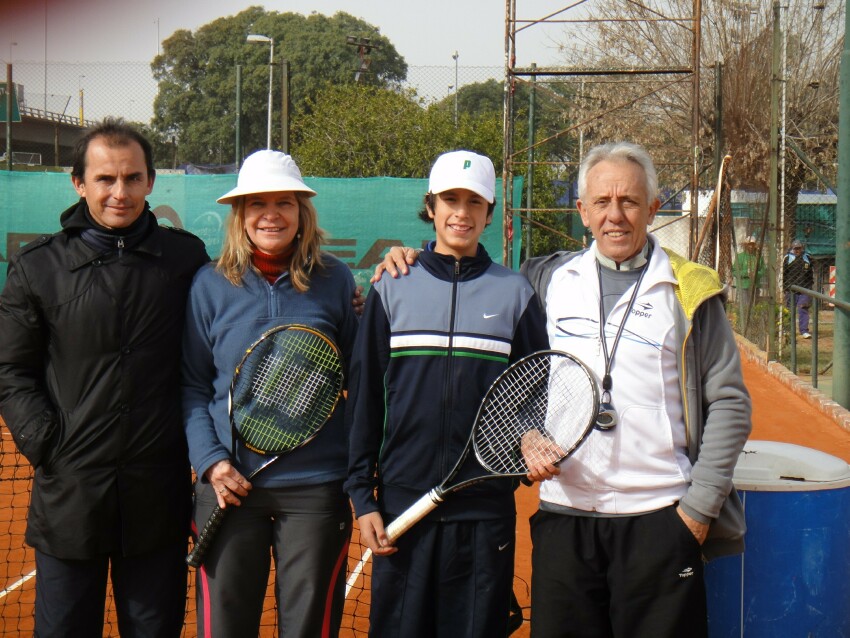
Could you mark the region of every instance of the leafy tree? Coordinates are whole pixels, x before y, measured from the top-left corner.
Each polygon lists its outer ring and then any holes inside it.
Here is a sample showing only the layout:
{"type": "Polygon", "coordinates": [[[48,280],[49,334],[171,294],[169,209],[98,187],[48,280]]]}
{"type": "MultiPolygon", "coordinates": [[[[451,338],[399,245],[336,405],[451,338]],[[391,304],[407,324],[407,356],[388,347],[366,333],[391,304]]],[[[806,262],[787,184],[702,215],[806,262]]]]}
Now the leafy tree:
{"type": "Polygon", "coordinates": [[[246,42],[247,34],[259,34],[274,38],[276,67],[274,84],[273,145],[279,142],[281,87],[280,60],[289,61],[291,121],[295,121],[324,86],[353,84],[360,64],[357,48],[346,43],[347,36],[369,38],[374,47],[369,54],[371,64],[361,83],[382,88],[397,85],[406,77],[407,65],[389,40],[374,26],[341,11],[330,17],[316,13],[306,16],[295,13],[280,13],[253,6],[235,15],[214,20],[195,31],[178,30],[163,42],[163,52],[154,59],[151,67],[160,87],[154,105],[153,128],[167,139],[176,139],[179,162],[216,163],[234,158],[236,64],[242,65],[242,135],[243,154],[265,146],[269,79],[269,46],[246,42]]]}
{"type": "Polygon", "coordinates": [[[438,104],[426,107],[414,91],[400,91],[360,85],[329,85],[306,104],[305,112],[293,131],[293,150],[305,174],[340,177],[392,176],[397,177],[426,177],[436,156],[448,150],[465,148],[491,156],[500,171],[502,148],[502,121],[499,113],[462,114],[455,128],[453,111],[449,111],[438,104]]]}
{"type": "MultiPolygon", "coordinates": [[[[504,103],[504,82],[493,79],[482,82],[461,86],[457,93],[458,108],[459,112],[473,113],[486,111],[502,113],[504,103]]],[[[453,108],[454,102],[454,96],[450,95],[441,102],[453,108]]]]}
{"type": "MultiPolygon", "coordinates": [[[[572,203],[565,199],[571,181],[575,181],[575,171],[568,168],[577,156],[574,136],[557,136],[563,128],[563,114],[573,99],[573,87],[565,83],[540,83],[518,82],[515,88],[514,103],[514,148],[517,153],[513,174],[522,177],[528,182],[529,174],[526,151],[516,151],[528,147],[529,112],[533,90],[535,103],[535,141],[550,140],[547,144],[539,144],[535,151],[531,208],[542,212],[524,211],[521,215],[523,224],[531,229],[531,255],[543,255],[566,247],[575,249],[581,245],[583,229],[575,214],[551,211],[572,203]]],[[[491,80],[462,87],[457,93],[458,109],[461,123],[464,115],[490,113],[501,122],[504,109],[504,81],[491,80]]],[[[439,104],[444,110],[454,112],[454,95],[442,99],[439,104]]],[[[523,208],[527,208],[526,191],[520,193],[523,208]]],[[[498,157],[502,156],[503,150],[499,148],[498,157]]]]}
{"type": "MultiPolygon", "coordinates": [[[[724,151],[732,154],[734,175],[738,186],[766,191],[769,182],[768,165],[770,138],[769,126],[772,43],[774,21],[771,3],[748,3],[735,0],[705,0],[702,4],[701,74],[700,135],[703,165],[708,165],[714,153],[714,75],[711,71],[716,61],[723,61],[722,91],[724,151]]],[[[843,3],[814,3],[792,0],[782,5],[786,15],[786,131],[806,153],[824,167],[833,166],[837,136],[838,69],[843,41],[843,3]]],[[[563,49],[568,65],[600,68],[653,68],[689,66],[692,33],[682,16],[692,15],[692,0],[667,0],[660,5],[601,0],[595,7],[594,21],[565,34],[563,49]],[[662,14],[680,19],[659,20],[662,14]]],[[[597,119],[585,129],[585,141],[594,142],[628,138],[645,144],[662,166],[687,148],[692,121],[690,82],[673,82],[667,77],[653,82],[642,75],[638,82],[628,76],[609,76],[598,82],[588,82],[570,117],[586,120],[616,108],[612,116],[597,119]],[[665,83],[667,87],[651,92],[665,83]]],[[[785,175],[794,199],[801,183],[799,162],[789,155],[785,175]]]]}

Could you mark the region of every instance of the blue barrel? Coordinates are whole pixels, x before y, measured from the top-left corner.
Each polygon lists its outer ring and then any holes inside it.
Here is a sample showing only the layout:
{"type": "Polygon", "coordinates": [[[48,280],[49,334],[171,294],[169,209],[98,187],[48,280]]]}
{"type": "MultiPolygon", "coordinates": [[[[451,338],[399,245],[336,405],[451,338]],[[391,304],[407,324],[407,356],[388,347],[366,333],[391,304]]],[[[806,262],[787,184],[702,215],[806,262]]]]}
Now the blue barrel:
{"type": "Polygon", "coordinates": [[[708,563],[705,570],[710,638],[774,638],[778,637],[833,638],[850,636],[850,466],[842,460],[822,452],[791,444],[765,441],[750,441],[745,446],[734,472],[734,483],[744,504],[747,525],[746,548],[742,555],[720,558],[708,563]]]}

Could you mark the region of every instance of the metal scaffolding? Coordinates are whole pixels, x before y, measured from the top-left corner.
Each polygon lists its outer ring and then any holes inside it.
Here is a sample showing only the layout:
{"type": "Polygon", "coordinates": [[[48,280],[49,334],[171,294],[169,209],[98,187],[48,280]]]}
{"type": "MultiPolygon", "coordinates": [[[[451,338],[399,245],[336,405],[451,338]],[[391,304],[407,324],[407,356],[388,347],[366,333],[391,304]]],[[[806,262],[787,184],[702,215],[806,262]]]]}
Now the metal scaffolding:
{"type": "MultiPolygon", "coordinates": [[[[652,7],[636,2],[629,3],[631,12],[638,6],[640,15],[629,18],[614,18],[608,13],[600,17],[591,0],[580,0],[541,17],[519,16],[517,6],[523,0],[506,0],[505,11],[504,155],[502,200],[504,207],[503,263],[515,266],[514,243],[515,222],[521,222],[526,246],[530,245],[531,227],[546,230],[548,225],[532,217],[555,212],[576,212],[570,205],[534,209],[532,205],[535,167],[556,165],[577,167],[581,159],[583,128],[600,118],[616,117],[617,111],[645,99],[672,84],[689,84],[690,149],[681,149],[683,166],[689,161],[690,184],[680,189],[690,192],[690,211],[681,211],[690,216],[689,249],[693,244],[698,231],[697,194],[700,168],[699,164],[700,30],[701,0],[692,0],[691,15],[672,15],[672,6],[668,2],[652,7]],[[532,37],[535,30],[562,28],[566,35],[570,29],[605,28],[606,21],[628,24],[628,28],[641,28],[641,24],[664,23],[687,32],[691,47],[679,63],[629,63],[629,56],[623,56],[624,64],[610,57],[595,56],[586,47],[579,57],[581,63],[558,66],[517,65],[519,35],[532,37]],[[623,96],[620,103],[602,106],[582,120],[563,117],[563,127],[538,139],[534,124],[535,110],[539,111],[535,96],[545,82],[578,82],[583,90],[585,82],[604,82],[626,77],[634,78],[636,84],[646,79],[646,92],[623,96]],[[515,128],[518,115],[516,101],[517,89],[526,82],[531,96],[528,101],[529,131],[527,141],[518,141],[515,128]],[[570,158],[554,157],[546,151],[549,145],[570,135],[578,137],[578,153],[570,158]],[[526,196],[524,205],[514,206],[513,178],[519,174],[525,175],[526,196]]],[[[614,2],[607,0],[609,9],[614,2]]]]}

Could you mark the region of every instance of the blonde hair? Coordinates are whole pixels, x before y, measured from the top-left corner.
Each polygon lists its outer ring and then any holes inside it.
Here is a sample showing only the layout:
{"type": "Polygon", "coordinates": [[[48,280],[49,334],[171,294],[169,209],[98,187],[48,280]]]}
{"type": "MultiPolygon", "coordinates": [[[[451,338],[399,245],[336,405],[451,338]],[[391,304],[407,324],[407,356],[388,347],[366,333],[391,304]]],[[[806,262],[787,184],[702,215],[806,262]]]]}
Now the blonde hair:
{"type": "MultiPolygon", "coordinates": [[[[290,262],[289,274],[294,288],[300,292],[306,292],[309,288],[310,276],[314,267],[324,268],[320,247],[325,238],[325,233],[318,225],[318,213],[306,193],[294,191],[299,204],[299,225],[295,249],[290,262]]],[[[216,270],[234,285],[241,286],[245,272],[250,268],[259,273],[251,260],[254,249],[245,229],[245,196],[233,200],[226,224],[224,243],[221,254],[216,265],[216,270]]]]}

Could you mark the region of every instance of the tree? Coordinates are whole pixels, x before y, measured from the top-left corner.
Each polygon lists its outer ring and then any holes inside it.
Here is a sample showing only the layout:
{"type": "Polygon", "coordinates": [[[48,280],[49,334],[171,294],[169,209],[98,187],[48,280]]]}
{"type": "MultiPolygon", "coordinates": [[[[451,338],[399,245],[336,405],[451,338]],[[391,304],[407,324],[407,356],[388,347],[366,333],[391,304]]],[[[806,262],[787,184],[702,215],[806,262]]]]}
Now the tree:
{"type": "Polygon", "coordinates": [[[413,90],[401,91],[361,85],[328,86],[307,103],[305,113],[293,131],[294,152],[305,174],[340,177],[392,176],[426,178],[436,156],[445,151],[464,148],[488,155],[500,171],[502,150],[502,123],[500,114],[486,111],[476,114],[462,113],[455,128],[453,112],[438,103],[427,107],[413,90]]]}
{"type": "MultiPolygon", "coordinates": [[[[528,145],[529,116],[533,91],[535,107],[534,138],[538,144],[535,150],[531,208],[546,212],[521,212],[522,223],[530,229],[532,255],[548,254],[566,247],[575,249],[581,245],[583,229],[575,214],[552,211],[557,207],[561,208],[574,204],[567,197],[571,180],[575,180],[575,168],[570,168],[577,158],[577,150],[574,136],[556,136],[563,128],[563,113],[574,99],[573,87],[567,83],[535,84],[519,81],[515,86],[513,136],[516,155],[513,173],[527,181],[530,175],[526,149],[528,145]]],[[[485,82],[467,85],[460,89],[457,96],[459,114],[488,112],[502,121],[504,109],[504,82],[492,79],[485,82]]],[[[438,103],[445,111],[454,109],[454,96],[449,96],[438,103]]],[[[517,194],[522,202],[520,208],[528,208],[524,190],[517,194]]]]}
{"type": "MultiPolygon", "coordinates": [[[[374,47],[369,54],[371,65],[361,81],[366,85],[386,87],[397,85],[406,77],[407,65],[389,40],[380,34],[378,28],[341,11],[330,17],[316,13],[309,15],[268,11],[255,5],[235,15],[214,20],[195,31],[178,30],[163,42],[163,52],[153,60],[152,67],[159,89],[154,105],[153,128],[167,139],[175,138],[180,162],[219,163],[223,148],[225,163],[234,157],[236,65],[242,65],[242,134],[243,154],[265,146],[269,81],[269,46],[246,42],[247,34],[258,34],[274,38],[276,64],[283,58],[290,63],[291,121],[307,112],[307,105],[326,84],[342,85],[353,84],[360,62],[357,48],[347,44],[346,37],[369,38],[374,47]]],[[[281,76],[279,64],[275,73],[273,128],[273,146],[279,138],[281,76]]]]}
{"type": "MultiPolygon", "coordinates": [[[[724,152],[732,153],[736,185],[765,191],[768,185],[769,127],[773,16],[771,3],[747,3],[734,0],[705,0],[702,5],[700,136],[703,166],[707,166],[714,154],[714,63],[721,60],[725,70],[722,77],[724,152]]],[[[799,0],[784,3],[786,34],[786,131],[806,153],[821,160],[824,166],[833,165],[837,126],[838,68],[843,41],[843,0],[809,3],[799,0]]],[[[692,0],[669,0],[648,4],[603,0],[595,6],[594,22],[584,24],[564,37],[567,64],[605,68],[631,67],[654,68],[689,66],[692,33],[684,16],[692,15],[692,0]]],[[[628,138],[648,145],[661,165],[683,154],[692,125],[690,83],[672,81],[667,77],[650,82],[642,75],[639,82],[630,76],[617,76],[587,83],[571,119],[586,119],[616,107],[613,116],[596,119],[586,130],[584,138],[599,141],[628,138]]],[[[786,182],[799,191],[800,164],[791,156],[786,167],[786,182]]]]}

